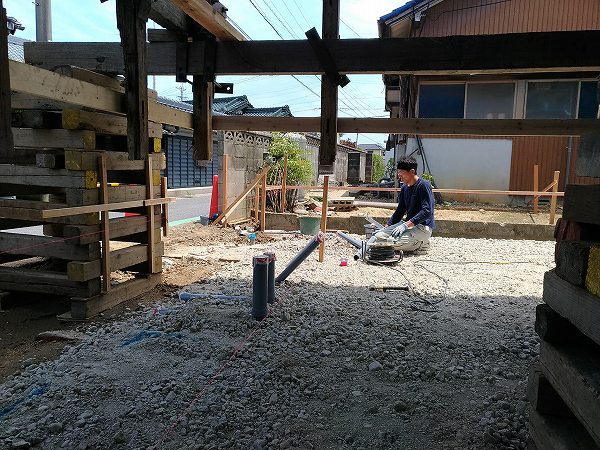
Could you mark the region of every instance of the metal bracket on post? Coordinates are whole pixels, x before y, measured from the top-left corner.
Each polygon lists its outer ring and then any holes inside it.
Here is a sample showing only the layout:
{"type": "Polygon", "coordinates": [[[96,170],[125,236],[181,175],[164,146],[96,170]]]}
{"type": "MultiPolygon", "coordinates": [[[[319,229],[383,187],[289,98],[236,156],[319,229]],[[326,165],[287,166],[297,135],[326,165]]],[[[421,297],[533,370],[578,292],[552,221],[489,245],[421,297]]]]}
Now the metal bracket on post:
{"type": "Polygon", "coordinates": [[[187,82],[188,66],[187,68],[188,52],[188,45],[187,41],[179,41],[179,39],[176,43],[176,82],[187,82]]]}

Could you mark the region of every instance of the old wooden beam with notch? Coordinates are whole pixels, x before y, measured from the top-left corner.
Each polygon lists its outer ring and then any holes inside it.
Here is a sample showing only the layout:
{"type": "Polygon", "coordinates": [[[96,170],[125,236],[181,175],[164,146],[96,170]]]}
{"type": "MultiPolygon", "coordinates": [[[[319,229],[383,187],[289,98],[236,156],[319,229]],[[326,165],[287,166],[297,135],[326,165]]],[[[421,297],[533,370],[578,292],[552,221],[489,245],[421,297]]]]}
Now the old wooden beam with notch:
{"type": "Polygon", "coordinates": [[[12,110],[11,109],[11,88],[9,75],[8,40],[8,30],[6,26],[7,20],[6,11],[3,6],[2,0],[0,0],[0,94],[0,155],[5,157],[11,154],[13,150],[13,139],[11,125],[12,110]]]}

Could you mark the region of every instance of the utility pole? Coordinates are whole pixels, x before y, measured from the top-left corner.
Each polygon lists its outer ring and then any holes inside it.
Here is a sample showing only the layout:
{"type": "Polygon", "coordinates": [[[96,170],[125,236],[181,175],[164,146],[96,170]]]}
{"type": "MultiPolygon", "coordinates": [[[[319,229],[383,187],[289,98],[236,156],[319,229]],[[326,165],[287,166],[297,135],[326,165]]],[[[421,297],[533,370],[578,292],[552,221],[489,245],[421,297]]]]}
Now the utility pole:
{"type": "Polygon", "coordinates": [[[184,83],[180,83],[178,89],[180,92],[180,101],[182,102],[184,101],[185,85],[184,83]]]}
{"type": "Polygon", "coordinates": [[[36,16],[36,42],[47,42],[52,41],[52,29],[51,6],[51,0],[35,0],[36,16]]]}

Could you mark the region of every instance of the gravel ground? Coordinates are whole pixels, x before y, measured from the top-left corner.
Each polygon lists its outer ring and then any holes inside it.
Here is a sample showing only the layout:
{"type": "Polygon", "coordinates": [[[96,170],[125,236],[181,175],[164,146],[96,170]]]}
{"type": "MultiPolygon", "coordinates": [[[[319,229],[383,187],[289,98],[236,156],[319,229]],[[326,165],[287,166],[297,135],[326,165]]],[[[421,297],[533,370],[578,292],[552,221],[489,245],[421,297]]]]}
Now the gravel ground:
{"type": "MultiPolygon", "coordinates": [[[[86,338],[77,345],[66,347],[57,360],[27,367],[0,386],[0,448],[133,449],[155,448],[175,449],[439,449],[526,448],[526,393],[527,372],[540,347],[533,329],[536,305],[541,301],[543,273],[553,265],[553,244],[549,242],[433,238],[429,255],[406,257],[399,266],[421,298],[402,291],[384,292],[370,291],[369,286],[406,285],[402,274],[387,267],[369,266],[351,261],[349,267],[339,267],[341,258],[351,258],[354,249],[334,236],[327,246],[326,261],[319,265],[314,254],[277,289],[279,301],[259,328],[251,316],[249,299],[212,297],[184,302],[172,297],[154,308],[143,307],[112,323],[81,326],[86,338]],[[419,298],[440,302],[435,313],[414,310],[419,298]],[[229,356],[252,333],[235,360],[229,356]],[[447,294],[444,298],[444,282],[423,267],[448,280],[447,294]],[[495,264],[472,264],[468,261],[489,261],[495,264]]],[[[277,253],[279,269],[309,240],[285,236],[275,242],[235,248],[239,262],[226,264],[210,279],[185,289],[194,292],[251,296],[251,256],[271,248],[277,253]]],[[[206,251],[216,259],[233,249],[217,244],[206,251]]]]}

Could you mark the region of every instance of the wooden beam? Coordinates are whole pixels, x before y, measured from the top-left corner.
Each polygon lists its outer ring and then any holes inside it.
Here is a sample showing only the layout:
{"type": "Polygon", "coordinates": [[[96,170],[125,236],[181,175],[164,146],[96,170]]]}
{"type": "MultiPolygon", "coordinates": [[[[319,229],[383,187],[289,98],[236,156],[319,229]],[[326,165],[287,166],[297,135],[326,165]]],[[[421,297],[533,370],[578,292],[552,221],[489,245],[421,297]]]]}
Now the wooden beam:
{"type": "MultiPolygon", "coordinates": [[[[235,200],[229,205],[227,209],[224,209],[222,213],[215,219],[214,223],[219,224],[222,220],[227,218],[233,209],[237,207],[254,187],[262,180],[263,176],[267,174],[271,167],[267,165],[263,169],[235,200]]],[[[259,200],[257,195],[255,206],[256,211],[258,211],[259,200]]]]}
{"type": "MultiPolygon", "coordinates": [[[[533,33],[518,33],[491,35],[414,38],[344,39],[327,42],[327,46],[339,71],[348,74],[379,74],[454,75],[567,72],[600,72],[600,30],[533,33]]],[[[324,74],[323,69],[307,40],[271,41],[217,42],[215,75],[280,74],[324,74]]],[[[88,69],[124,74],[122,50],[118,43],[26,43],[25,48],[26,61],[49,69],[58,65],[71,64],[88,69]],[[68,46],[68,51],[59,51],[57,46],[68,46]]],[[[148,43],[148,73],[157,75],[176,74],[175,43],[148,43]]],[[[188,72],[191,76],[204,74],[203,42],[188,43],[188,72]]]]}
{"type": "Polygon", "coordinates": [[[192,119],[194,124],[193,130],[193,151],[192,156],[195,161],[208,161],[212,160],[213,142],[212,115],[212,110],[214,83],[206,81],[201,77],[195,76],[193,82],[193,102],[194,114],[192,119]]]}
{"type": "Polygon", "coordinates": [[[234,40],[241,41],[245,40],[244,36],[232,25],[226,20],[224,16],[215,10],[209,3],[204,0],[171,0],[176,5],[190,17],[210,33],[214,35],[217,39],[224,41],[234,40]]]}
{"type": "MultiPolygon", "coordinates": [[[[143,244],[139,244],[108,252],[108,265],[104,268],[104,259],[84,262],[72,261],[67,266],[67,272],[69,280],[84,282],[99,277],[104,274],[105,269],[109,272],[123,269],[146,262],[149,253],[147,249],[148,245],[143,244]]],[[[154,253],[159,257],[164,254],[164,241],[154,245],[154,253]]]]}
{"type": "Polygon", "coordinates": [[[555,225],[555,220],[557,201],[557,197],[558,187],[559,181],[560,171],[555,171],[554,174],[552,186],[552,192],[550,209],[549,220],[549,225],[555,225]]]}
{"type": "MultiPolygon", "coordinates": [[[[338,133],[391,133],[441,135],[453,134],[462,135],[517,136],[576,136],[598,127],[600,123],[597,119],[429,119],[407,118],[338,118],[338,133]]],[[[271,117],[215,116],[212,121],[214,130],[245,131],[320,131],[319,117],[271,117]]]]}
{"type": "Polygon", "coordinates": [[[171,0],[153,0],[149,14],[149,18],[167,30],[183,33],[187,33],[190,28],[190,19],[186,13],[179,8],[175,6],[171,0]]]}
{"type": "Polygon", "coordinates": [[[100,284],[98,279],[82,283],[69,280],[66,273],[62,272],[41,271],[37,269],[31,269],[0,267],[0,289],[11,291],[20,291],[34,293],[74,296],[86,297],[96,295],[100,292],[100,284]]]}
{"type": "Polygon", "coordinates": [[[74,299],[71,303],[71,317],[74,319],[84,319],[95,315],[103,311],[151,290],[160,282],[161,278],[160,274],[156,274],[145,278],[138,278],[121,283],[112,289],[110,293],[86,299],[74,299]]]}
{"type": "Polygon", "coordinates": [[[85,149],[92,149],[96,148],[96,136],[93,131],[81,130],[47,129],[19,128],[13,128],[14,142],[16,147],[39,148],[62,148],[85,149]]]}
{"type": "MultiPolygon", "coordinates": [[[[84,151],[73,149],[64,149],[65,168],[71,170],[96,170],[98,167],[98,157],[104,155],[106,162],[107,171],[141,171],[145,169],[144,160],[128,160],[128,154],[124,152],[102,151],[84,151]]],[[[166,168],[166,159],[163,153],[148,155],[148,157],[153,160],[153,168],[163,170],[166,168]]]]}
{"type": "Polygon", "coordinates": [[[114,203],[74,207],[51,209],[40,211],[41,218],[45,219],[70,216],[91,213],[95,213],[105,211],[116,211],[141,207],[151,207],[175,201],[175,198],[165,198],[163,199],[154,199],[122,202],[118,203],[114,203]]]}
{"type": "Polygon", "coordinates": [[[77,79],[77,80],[84,81],[96,85],[108,88],[120,93],[125,93],[125,89],[121,83],[121,81],[115,77],[104,75],[94,71],[71,65],[63,65],[51,68],[52,71],[61,75],[77,79]]]}
{"type": "MultiPolygon", "coordinates": [[[[153,191],[152,186],[153,168],[152,159],[148,158],[146,161],[146,194],[148,203],[153,200],[153,191]]],[[[155,253],[154,245],[147,245],[147,251],[148,273],[153,274],[161,271],[163,267],[157,268],[155,262],[155,253]]],[[[148,238],[148,242],[153,244],[156,237],[155,227],[149,225],[147,234],[148,238]]],[[[153,203],[152,203],[147,208],[147,217],[150,224],[154,223],[155,217],[153,203]]]]}
{"type": "MultiPolygon", "coordinates": [[[[130,216],[110,219],[110,239],[115,240],[125,241],[127,236],[136,235],[147,232],[148,223],[146,216],[130,216]]],[[[66,239],[66,243],[73,245],[92,243],[100,241],[101,230],[99,225],[66,225],[62,227],[61,235],[66,239]]],[[[160,228],[161,224],[161,217],[155,216],[154,228],[160,228]]]]}
{"type": "Polygon", "coordinates": [[[2,232],[0,235],[0,254],[26,255],[31,256],[50,257],[73,261],[87,261],[96,259],[100,257],[100,248],[97,243],[76,246],[68,243],[63,239],[49,236],[37,236],[22,234],[2,232]]]}
{"type": "Polygon", "coordinates": [[[12,154],[13,148],[13,139],[11,127],[11,97],[10,82],[8,64],[8,33],[6,25],[7,21],[6,11],[3,6],[2,0],[0,0],[0,93],[0,155],[4,156],[12,154]]]}
{"type": "MultiPolygon", "coordinates": [[[[117,186],[107,186],[109,201],[115,203],[137,200],[144,200],[146,197],[146,190],[145,185],[127,186],[129,185],[121,185],[117,186]]],[[[64,190],[66,202],[67,206],[85,206],[98,204],[100,200],[99,193],[99,189],[77,189],[69,188],[64,190]]],[[[155,195],[159,195],[160,187],[156,186],[154,188],[155,195]]]]}
{"type": "MultiPolygon", "coordinates": [[[[123,116],[111,114],[106,114],[95,112],[73,109],[66,109],[62,111],[62,128],[69,130],[88,130],[103,134],[127,136],[127,118],[123,116]]],[[[149,137],[154,138],[162,138],[162,124],[154,122],[149,122],[148,127],[149,137]]]]}
{"type": "Polygon", "coordinates": [[[565,190],[565,197],[563,207],[563,218],[577,222],[598,225],[600,225],[600,185],[568,185],[565,190]]]}
{"type": "MultiPolygon", "coordinates": [[[[169,233],[169,204],[163,204],[162,209],[162,221],[163,237],[167,237],[169,233]]],[[[161,190],[160,195],[163,199],[167,197],[168,181],[167,177],[162,177],[161,184],[161,190]]]]}
{"type": "Polygon", "coordinates": [[[72,171],[61,169],[49,169],[30,166],[22,166],[6,164],[0,164],[0,183],[40,186],[71,188],[77,188],[92,189],[97,187],[97,172],[93,171],[72,171]]]}
{"type": "Polygon", "coordinates": [[[149,143],[148,130],[148,106],[147,83],[146,52],[146,24],[150,8],[150,0],[117,0],[116,4],[117,18],[117,23],[120,33],[124,56],[126,77],[126,104],[128,131],[127,138],[127,148],[130,159],[142,159],[147,156],[149,143]]]}

